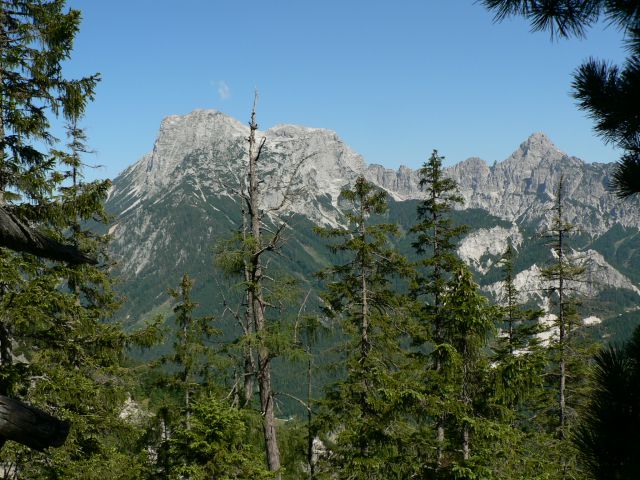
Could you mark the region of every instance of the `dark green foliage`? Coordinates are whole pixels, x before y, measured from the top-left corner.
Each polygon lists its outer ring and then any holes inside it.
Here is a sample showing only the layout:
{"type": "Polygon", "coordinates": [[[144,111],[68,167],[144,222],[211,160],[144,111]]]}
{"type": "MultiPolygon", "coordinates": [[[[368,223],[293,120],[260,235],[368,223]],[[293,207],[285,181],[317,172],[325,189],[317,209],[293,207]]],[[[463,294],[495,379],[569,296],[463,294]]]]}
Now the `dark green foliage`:
{"type": "Polygon", "coordinates": [[[146,467],[146,456],[137,447],[143,431],[132,417],[122,416],[129,387],[124,362],[126,349],[133,344],[149,344],[155,336],[153,330],[125,336],[118,323],[108,323],[120,301],[112,290],[106,246],[107,238],[80,227],[87,220],[107,222],[102,206],[110,181],[83,182],[81,154],[86,151],[84,134],[78,125],[86,104],[92,97],[98,75],[75,80],[64,79],[62,64],[68,59],[81,16],[77,10],[65,10],[64,1],[24,0],[4,0],[0,6],[0,61],[2,65],[0,110],[0,194],[5,207],[58,241],[72,244],[99,260],[98,266],[80,265],[71,266],[47,262],[29,255],[13,253],[3,249],[0,253],[0,391],[39,407],[71,423],[71,430],[64,447],[40,454],[13,444],[3,445],[1,463],[11,468],[11,479],[35,479],[140,478],[146,467]],[[64,151],[52,148],[54,140],[49,130],[51,118],[64,118],[68,123],[69,143],[64,151]]]}
{"type": "Polygon", "coordinates": [[[466,231],[466,227],[455,225],[451,218],[452,210],[463,202],[454,181],[444,176],[441,157],[435,150],[420,171],[420,187],[425,193],[425,200],[417,205],[418,221],[410,230],[416,238],[412,245],[419,256],[417,272],[412,283],[412,295],[417,301],[416,322],[410,333],[412,343],[418,348],[416,370],[421,378],[422,389],[430,400],[420,407],[424,418],[433,422],[434,433],[424,435],[435,438],[435,446],[428,443],[421,449],[426,453],[435,450],[435,454],[422,461],[439,471],[443,465],[446,446],[445,424],[457,400],[452,398],[452,387],[456,380],[446,372],[449,366],[455,371],[454,364],[459,358],[447,335],[447,329],[454,326],[448,324],[452,319],[444,305],[444,297],[456,270],[463,266],[455,251],[458,237],[466,231]]]}
{"type": "Polygon", "coordinates": [[[413,247],[419,255],[428,255],[421,259],[421,264],[430,271],[424,281],[419,281],[419,292],[434,296],[434,306],[438,308],[438,299],[446,279],[446,272],[451,270],[460,263],[460,259],[456,256],[457,239],[468,230],[466,226],[454,224],[450,214],[456,207],[463,204],[463,199],[459,193],[455,181],[445,176],[442,164],[444,157],[439,156],[435,150],[420,170],[420,187],[425,193],[425,200],[417,206],[419,222],[411,227],[411,231],[415,236],[413,247]]]}
{"type": "Polygon", "coordinates": [[[495,389],[495,398],[499,404],[512,409],[519,406],[521,402],[529,396],[534,389],[542,386],[542,375],[544,368],[544,358],[537,335],[542,331],[538,319],[543,313],[539,310],[527,309],[520,303],[519,298],[520,293],[515,285],[513,265],[515,257],[515,250],[510,240],[502,258],[503,279],[502,284],[502,295],[500,299],[500,320],[499,324],[500,332],[493,348],[494,376],[496,382],[495,389]]]}
{"type": "Polygon", "coordinates": [[[393,279],[407,272],[407,263],[391,246],[388,239],[397,233],[396,225],[370,222],[370,216],[383,214],[387,209],[385,192],[377,190],[361,176],[352,188],[341,191],[341,197],[350,208],[343,212],[349,223],[349,228],[318,228],[317,233],[334,241],[329,244],[331,251],[342,254],[343,263],[331,266],[320,273],[326,281],[325,290],[321,296],[324,302],[322,309],[328,317],[340,319],[340,326],[347,343],[344,347],[346,371],[346,378],[330,387],[320,415],[323,437],[331,453],[325,459],[331,467],[320,468],[331,478],[365,478],[378,479],[407,478],[413,466],[405,459],[410,450],[405,449],[410,429],[402,415],[402,405],[406,396],[412,394],[401,374],[404,361],[401,339],[407,329],[406,316],[400,296],[394,291],[393,279]]]}
{"type": "Polygon", "coordinates": [[[637,447],[640,443],[640,329],[636,328],[632,339],[623,347],[610,346],[599,351],[596,355],[593,370],[593,380],[594,384],[590,400],[584,410],[582,420],[574,435],[574,441],[578,447],[588,470],[595,480],[618,480],[640,478],[640,459],[637,453],[637,447]]]}
{"type": "Polygon", "coordinates": [[[198,306],[191,298],[191,291],[194,283],[185,272],[178,290],[170,289],[169,294],[177,303],[173,309],[175,316],[175,339],[173,345],[173,351],[170,355],[162,357],[161,361],[175,368],[175,374],[168,381],[168,385],[177,391],[182,400],[183,413],[188,424],[190,412],[190,402],[199,388],[210,376],[210,370],[215,367],[215,362],[205,341],[219,332],[210,324],[214,321],[212,316],[205,316],[194,318],[193,313],[198,306]]]}
{"type": "Polygon", "coordinates": [[[0,103],[1,128],[0,135],[0,188],[6,200],[14,200],[23,196],[38,201],[47,197],[50,192],[48,180],[56,165],[55,157],[50,156],[46,146],[54,139],[49,131],[49,114],[62,115],[67,119],[76,118],[81,114],[88,100],[92,98],[95,85],[98,80],[97,75],[75,80],[65,79],[62,70],[62,63],[70,57],[74,37],[78,30],[81,14],[76,10],[64,11],[64,0],[3,0],[0,5],[0,53],[2,96],[0,103]]]}
{"type": "Polygon", "coordinates": [[[252,444],[245,412],[229,406],[213,396],[204,396],[193,403],[191,409],[190,425],[176,428],[169,439],[169,457],[172,464],[168,478],[175,479],[204,480],[213,478],[223,480],[264,479],[275,478],[264,466],[263,453],[252,444]]]}

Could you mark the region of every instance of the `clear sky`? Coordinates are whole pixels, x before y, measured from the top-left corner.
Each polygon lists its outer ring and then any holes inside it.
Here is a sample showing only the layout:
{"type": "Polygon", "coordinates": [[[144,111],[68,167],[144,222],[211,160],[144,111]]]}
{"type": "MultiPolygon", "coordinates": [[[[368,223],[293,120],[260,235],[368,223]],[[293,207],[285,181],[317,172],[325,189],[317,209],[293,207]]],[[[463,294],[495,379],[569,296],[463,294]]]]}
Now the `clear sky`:
{"type": "Polygon", "coordinates": [[[262,130],[284,122],[334,130],[369,162],[395,168],[401,164],[417,168],[436,147],[450,164],[476,155],[490,162],[503,160],[531,133],[543,130],[560,149],[591,162],[615,162],[619,153],[594,136],[591,119],[577,109],[571,95],[571,72],[590,55],[620,63],[625,56],[621,33],[613,28],[593,28],[585,40],[551,41],[547,33],[532,33],[523,19],[512,19],[494,25],[491,14],[472,0],[179,0],[70,0],[69,5],[82,11],[83,21],[73,56],[65,68],[69,78],[100,72],[103,78],[83,123],[95,154],[86,161],[105,166],[90,176],[113,177],[152,149],[161,119],[168,115],[185,114],[197,108],[214,108],[243,121],[248,120],[254,88],[260,90],[258,121],[262,130]]]}

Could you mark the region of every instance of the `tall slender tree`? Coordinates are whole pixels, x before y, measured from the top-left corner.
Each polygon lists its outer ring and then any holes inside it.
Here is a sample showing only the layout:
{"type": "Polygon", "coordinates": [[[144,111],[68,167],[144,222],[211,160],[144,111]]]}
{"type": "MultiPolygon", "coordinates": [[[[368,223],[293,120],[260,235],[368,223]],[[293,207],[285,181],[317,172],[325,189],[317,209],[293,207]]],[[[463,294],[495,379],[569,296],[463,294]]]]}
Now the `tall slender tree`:
{"type": "Polygon", "coordinates": [[[558,374],[557,396],[558,400],[558,432],[560,439],[565,438],[568,414],[567,397],[567,381],[570,376],[576,377],[575,373],[569,376],[568,367],[577,352],[576,345],[579,323],[576,306],[577,283],[584,280],[585,267],[577,263],[569,254],[568,240],[575,227],[566,220],[565,209],[565,191],[564,178],[561,174],[556,190],[554,212],[551,224],[545,234],[549,238],[554,257],[551,264],[542,270],[541,275],[549,284],[547,292],[551,301],[555,307],[555,320],[553,327],[557,332],[551,346],[557,354],[558,374]]]}
{"type": "Polygon", "coordinates": [[[180,393],[185,430],[190,430],[191,405],[200,387],[209,377],[208,372],[213,366],[213,359],[205,340],[218,333],[211,324],[213,316],[203,316],[194,318],[193,314],[198,305],[191,299],[191,291],[193,287],[193,280],[185,273],[177,290],[172,289],[168,292],[177,303],[173,310],[175,315],[176,329],[173,353],[165,358],[169,362],[178,368],[175,375],[170,382],[180,393]]]}
{"type": "Polygon", "coordinates": [[[293,217],[289,205],[300,193],[298,172],[301,166],[311,155],[304,155],[285,172],[274,172],[266,156],[266,137],[259,138],[256,116],[257,93],[256,92],[249,127],[248,146],[241,176],[233,172],[238,184],[226,186],[229,192],[240,198],[242,216],[238,223],[238,232],[231,240],[222,243],[216,253],[216,263],[226,271],[241,277],[241,305],[234,309],[225,298],[225,304],[241,326],[242,331],[237,343],[241,348],[242,379],[235,378],[233,390],[238,404],[249,407],[254,396],[254,385],[257,385],[260,409],[263,421],[263,433],[268,467],[280,478],[281,458],[277,437],[277,423],[275,413],[275,396],[272,377],[272,362],[276,357],[296,354],[300,349],[291,335],[288,309],[298,292],[294,281],[286,273],[272,274],[277,268],[277,263],[267,260],[275,253],[279,252],[285,243],[284,235],[293,217]]]}
{"type": "MultiPolygon", "coordinates": [[[[476,415],[474,404],[483,391],[482,385],[486,380],[488,361],[486,349],[489,338],[495,327],[495,318],[497,310],[489,305],[487,298],[482,295],[468,268],[461,263],[452,273],[452,277],[443,296],[446,319],[443,329],[443,344],[450,346],[446,370],[449,383],[454,383],[449,389],[456,393],[450,404],[459,403],[454,410],[453,420],[460,432],[460,447],[463,465],[471,459],[472,432],[476,415]]],[[[455,457],[450,455],[450,462],[455,463],[455,457]]]]}
{"type": "Polygon", "coordinates": [[[512,242],[510,238],[501,260],[503,272],[502,289],[498,299],[501,307],[501,314],[498,318],[500,333],[493,347],[493,361],[495,365],[495,393],[497,403],[508,409],[515,409],[538,387],[542,387],[542,377],[544,365],[544,358],[538,335],[542,329],[538,321],[544,312],[538,309],[529,309],[524,307],[519,299],[520,294],[516,285],[513,266],[516,253],[512,242]]]}
{"type": "Polygon", "coordinates": [[[323,310],[330,317],[340,319],[341,330],[346,337],[346,379],[332,386],[324,404],[326,410],[325,425],[328,432],[337,431],[335,439],[330,441],[331,454],[329,460],[336,478],[365,479],[409,478],[412,463],[402,458],[409,452],[402,447],[407,443],[406,433],[408,426],[403,423],[402,397],[408,392],[402,380],[402,366],[406,361],[401,341],[407,329],[406,315],[403,311],[401,297],[395,289],[394,281],[407,274],[407,261],[391,246],[390,239],[399,232],[395,224],[378,223],[372,218],[387,211],[386,192],[377,189],[360,176],[352,188],[342,190],[341,197],[349,207],[344,212],[348,227],[316,228],[320,235],[332,241],[329,246],[332,252],[339,254],[344,261],[321,272],[321,277],[327,281],[322,297],[324,304],[323,310]]]}
{"type": "MultiPolygon", "coordinates": [[[[446,360],[445,333],[447,318],[443,302],[448,282],[456,268],[462,264],[455,251],[457,238],[466,231],[466,226],[454,225],[451,215],[454,208],[463,204],[463,199],[459,193],[456,182],[444,174],[442,162],[444,158],[435,149],[430,157],[420,170],[420,186],[426,197],[418,207],[418,223],[412,227],[411,231],[417,237],[412,246],[421,257],[418,263],[419,271],[413,286],[414,296],[420,300],[420,327],[413,332],[414,342],[418,345],[433,344],[433,349],[428,356],[429,365],[427,366],[425,379],[432,375],[438,376],[443,373],[446,360]]],[[[440,413],[436,415],[436,456],[435,463],[437,468],[442,465],[445,438],[446,408],[442,408],[440,413]]],[[[436,390],[440,390],[438,403],[445,405],[445,395],[444,378],[431,382],[436,390]]]]}

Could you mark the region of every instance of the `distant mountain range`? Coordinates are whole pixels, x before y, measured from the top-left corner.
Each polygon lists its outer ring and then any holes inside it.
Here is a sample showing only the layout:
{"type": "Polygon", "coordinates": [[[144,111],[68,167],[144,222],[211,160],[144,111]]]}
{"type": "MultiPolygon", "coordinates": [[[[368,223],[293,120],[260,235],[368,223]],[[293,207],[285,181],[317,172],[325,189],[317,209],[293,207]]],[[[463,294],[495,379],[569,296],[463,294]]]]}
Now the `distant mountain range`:
{"type": "MultiPolygon", "coordinates": [[[[559,150],[543,133],[535,133],[523,142],[508,159],[490,166],[479,158],[470,158],[447,169],[447,174],[457,181],[465,201],[465,209],[457,212],[457,218],[471,226],[471,232],[460,242],[459,253],[475,271],[477,280],[489,295],[499,290],[500,269],[496,265],[510,237],[520,252],[516,265],[523,298],[541,303],[539,268],[551,259],[550,249],[537,234],[549,222],[559,177],[565,176],[567,219],[578,227],[579,233],[571,240],[574,248],[588,253],[589,281],[581,288],[585,296],[582,313],[601,336],[624,336],[640,319],[636,306],[640,301],[640,202],[618,200],[606,191],[613,164],[588,164],[559,150]]],[[[240,214],[237,192],[246,159],[248,127],[219,111],[197,110],[187,115],[167,117],[162,123],[153,150],[114,179],[106,207],[114,215],[112,252],[118,263],[122,291],[128,298],[121,312],[125,323],[132,326],[155,313],[169,311],[170,302],[165,289],[176,286],[183,272],[188,272],[197,280],[196,297],[210,313],[220,312],[221,294],[230,284],[212,265],[214,244],[238,230],[240,214]]],[[[389,220],[399,223],[404,232],[416,221],[415,208],[422,195],[418,185],[419,173],[405,166],[393,171],[378,165],[369,165],[332,131],[284,124],[258,134],[267,138],[262,161],[266,203],[272,206],[282,202],[282,186],[292,178],[295,198],[286,208],[296,214],[279,262],[279,268],[313,286],[312,273],[332,261],[329,253],[312,231],[313,225],[339,225],[345,222],[340,211],[339,191],[362,175],[390,193],[389,220]]],[[[410,253],[410,238],[400,239],[399,247],[410,253]]]]}

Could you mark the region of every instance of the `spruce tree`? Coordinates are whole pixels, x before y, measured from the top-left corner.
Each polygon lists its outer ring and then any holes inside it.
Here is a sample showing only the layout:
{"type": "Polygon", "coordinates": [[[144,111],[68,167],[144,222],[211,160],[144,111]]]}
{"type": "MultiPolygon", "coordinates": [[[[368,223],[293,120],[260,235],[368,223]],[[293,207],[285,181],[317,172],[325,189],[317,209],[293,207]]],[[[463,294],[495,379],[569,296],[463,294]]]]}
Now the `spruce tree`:
{"type": "Polygon", "coordinates": [[[100,260],[99,266],[51,264],[31,256],[5,252],[2,258],[5,293],[2,304],[5,318],[10,320],[7,332],[12,340],[11,363],[4,363],[3,374],[8,394],[51,411],[70,421],[72,428],[66,444],[48,455],[6,445],[1,458],[13,465],[15,478],[90,478],[84,471],[103,469],[115,478],[139,478],[147,466],[143,452],[135,450],[143,432],[140,424],[121,416],[128,394],[127,372],[124,366],[126,349],[135,344],[144,344],[151,341],[150,332],[125,335],[118,324],[109,321],[119,302],[111,283],[106,246],[107,237],[95,234],[81,226],[88,220],[107,220],[102,205],[109,185],[109,181],[83,182],[78,147],[79,133],[71,132],[72,146],[69,152],[54,152],[71,169],[58,176],[58,182],[69,181],[59,185],[59,195],[38,206],[47,212],[48,224],[47,232],[51,237],[68,240],[100,260]]]}
{"type": "Polygon", "coordinates": [[[250,436],[252,432],[247,426],[247,411],[238,409],[228,405],[214,395],[203,395],[190,404],[191,415],[189,424],[178,426],[168,440],[169,446],[169,455],[172,464],[169,478],[176,479],[203,480],[216,478],[232,480],[242,480],[246,479],[265,480],[274,478],[274,473],[267,470],[262,459],[262,452],[254,446],[250,436]]]}
{"type": "Polygon", "coordinates": [[[213,368],[213,359],[205,340],[218,333],[211,325],[213,316],[193,317],[193,312],[199,306],[191,298],[193,282],[186,272],[182,278],[179,289],[169,289],[169,295],[178,302],[173,309],[175,316],[175,337],[172,354],[162,359],[177,369],[168,383],[177,391],[180,399],[184,428],[189,431],[190,427],[191,404],[196,396],[200,387],[209,377],[209,369],[213,368]]]}
{"type": "Polygon", "coordinates": [[[329,267],[320,274],[326,282],[322,295],[323,311],[330,317],[340,320],[340,330],[347,340],[342,349],[345,355],[346,378],[330,387],[323,405],[324,439],[328,442],[330,453],[327,458],[332,478],[357,479],[409,478],[412,466],[408,458],[408,426],[403,416],[403,397],[408,394],[402,375],[405,356],[401,341],[407,328],[401,297],[395,290],[395,280],[406,273],[407,262],[393,249],[390,239],[399,233],[396,225],[376,222],[374,218],[387,212],[386,192],[378,190],[361,176],[351,189],[342,189],[341,198],[348,205],[343,212],[348,223],[348,227],[316,228],[317,233],[331,241],[329,248],[341,258],[341,263],[329,267]]]}
{"type": "Polygon", "coordinates": [[[434,398],[433,403],[439,411],[435,416],[435,458],[428,459],[426,463],[433,464],[438,469],[442,464],[445,445],[445,425],[448,413],[447,402],[447,383],[445,369],[448,358],[445,335],[448,321],[448,316],[444,309],[444,296],[453,272],[462,264],[456,253],[456,239],[466,231],[466,226],[454,225],[451,215],[454,208],[463,204],[463,199],[460,195],[455,181],[445,176],[442,163],[443,158],[435,150],[420,171],[420,186],[426,198],[418,205],[418,223],[412,227],[411,231],[416,237],[413,246],[419,256],[418,271],[413,287],[413,295],[420,302],[418,327],[412,333],[414,343],[428,353],[424,359],[424,387],[434,398]]]}
{"type": "Polygon", "coordinates": [[[576,228],[566,220],[565,209],[565,193],[564,179],[561,175],[557,186],[553,217],[550,226],[545,234],[549,238],[554,258],[550,264],[541,271],[542,276],[548,283],[547,293],[554,308],[555,320],[553,324],[553,331],[551,346],[556,355],[557,363],[557,381],[558,416],[557,421],[559,438],[565,438],[569,414],[574,408],[567,403],[568,379],[573,377],[577,382],[579,378],[578,372],[570,372],[569,368],[576,365],[577,356],[585,353],[579,348],[579,334],[580,320],[577,310],[577,292],[579,282],[584,281],[585,267],[577,263],[575,259],[571,257],[568,244],[571,235],[576,228]]]}
{"type": "Polygon", "coordinates": [[[540,421],[547,421],[546,430],[555,436],[555,449],[562,478],[570,478],[582,475],[576,450],[570,440],[572,431],[575,427],[579,410],[586,400],[589,360],[592,354],[593,344],[586,335],[578,312],[579,300],[579,285],[585,281],[586,260],[570,250],[569,243],[575,231],[574,226],[566,219],[565,206],[566,201],[564,179],[561,175],[555,193],[555,201],[550,225],[545,233],[552,251],[553,259],[541,272],[542,278],[547,282],[546,292],[550,307],[549,311],[547,356],[548,360],[546,379],[546,385],[555,398],[549,400],[547,411],[540,416],[540,421]]]}
{"type": "Polygon", "coordinates": [[[500,332],[494,345],[492,360],[495,365],[495,402],[508,411],[514,411],[542,386],[541,380],[544,366],[544,357],[538,335],[542,330],[538,320],[543,314],[541,310],[526,308],[520,301],[520,293],[515,283],[514,264],[516,252],[510,238],[501,260],[503,275],[501,290],[498,300],[501,307],[498,327],[500,332]]]}
{"type": "Polygon", "coordinates": [[[2,0],[0,8],[0,205],[14,216],[63,243],[74,245],[98,259],[98,265],[65,265],[0,249],[0,392],[41,408],[71,422],[71,430],[65,446],[42,454],[7,442],[2,450],[0,462],[9,466],[11,478],[141,478],[147,458],[135,447],[141,431],[133,420],[121,416],[128,390],[123,364],[127,346],[151,340],[145,335],[124,335],[119,324],[109,323],[109,318],[119,303],[112,290],[106,246],[107,236],[98,235],[81,227],[86,221],[106,222],[106,216],[102,207],[109,185],[108,181],[84,182],[81,171],[84,135],[78,125],[88,101],[92,99],[98,75],[72,80],[65,78],[62,66],[69,58],[80,20],[79,10],[65,10],[64,1],[26,0],[2,0]],[[70,143],[67,149],[56,149],[49,125],[55,118],[69,122],[70,143]]]}
{"type": "Polygon", "coordinates": [[[443,325],[443,346],[447,353],[443,367],[444,378],[447,382],[448,397],[445,404],[451,409],[447,424],[458,434],[458,442],[453,441],[447,460],[451,471],[468,469],[473,472],[472,461],[473,434],[484,435],[480,426],[486,423],[477,408],[478,403],[484,403],[489,366],[487,348],[488,341],[494,330],[497,311],[481,293],[468,268],[461,263],[453,272],[443,296],[443,313],[446,319],[443,325]]]}

